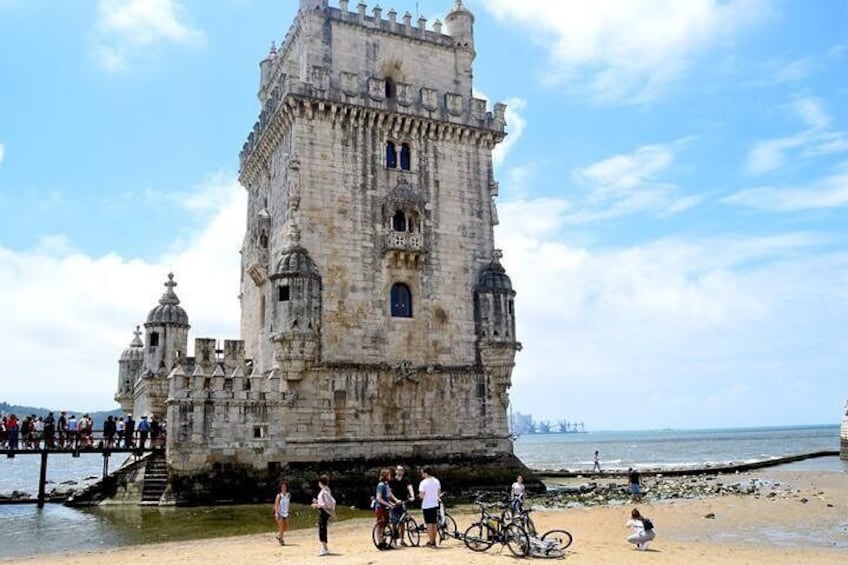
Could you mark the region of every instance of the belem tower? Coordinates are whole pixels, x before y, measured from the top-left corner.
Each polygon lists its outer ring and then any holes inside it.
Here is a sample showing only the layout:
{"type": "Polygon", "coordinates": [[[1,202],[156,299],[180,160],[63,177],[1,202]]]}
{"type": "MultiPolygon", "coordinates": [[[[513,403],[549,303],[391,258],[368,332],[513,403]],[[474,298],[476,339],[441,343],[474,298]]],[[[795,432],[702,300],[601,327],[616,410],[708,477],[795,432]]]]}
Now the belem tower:
{"type": "Polygon", "coordinates": [[[492,150],[505,137],[505,106],[473,97],[474,15],[458,0],[442,21],[419,19],[359,3],[353,12],[346,0],[331,8],[326,0],[299,0],[299,10],[283,42],[260,62],[259,116],[240,154],[240,179],[249,200],[241,254],[241,340],[194,339],[194,357],[188,357],[189,317],[180,305],[171,274],[164,293],[119,361],[118,403],[137,418],[145,414],[167,419],[167,467],[174,498],[187,501],[270,495],[280,477],[292,479],[294,492],[313,490],[317,472],[329,472],[336,491],[370,490],[380,465],[434,465],[444,485],[506,487],[517,472],[528,471],[514,455],[508,423],[508,397],[515,354],[522,348],[515,335],[515,294],[494,243],[498,186],[493,175],[492,150]]]}

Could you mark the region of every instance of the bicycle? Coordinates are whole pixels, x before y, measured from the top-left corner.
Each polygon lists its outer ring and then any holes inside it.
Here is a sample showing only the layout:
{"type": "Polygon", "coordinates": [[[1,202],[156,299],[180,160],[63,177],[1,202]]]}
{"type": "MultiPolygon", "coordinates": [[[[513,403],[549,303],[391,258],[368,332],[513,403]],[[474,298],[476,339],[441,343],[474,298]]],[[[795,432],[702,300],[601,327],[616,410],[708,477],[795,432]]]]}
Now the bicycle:
{"type": "Polygon", "coordinates": [[[503,513],[504,519],[520,525],[528,534],[531,546],[530,552],[534,557],[555,558],[564,557],[566,549],[573,543],[573,537],[571,533],[563,529],[557,529],[551,530],[539,537],[534,523],[530,516],[532,509],[525,508],[522,501],[513,501],[503,513]]]}
{"type": "Polygon", "coordinates": [[[444,493],[439,494],[439,508],[437,516],[437,531],[440,543],[449,537],[456,538],[457,536],[457,524],[453,517],[448,513],[446,512],[444,503],[442,498],[444,493]]]}
{"type": "Polygon", "coordinates": [[[477,500],[476,504],[480,507],[481,517],[479,521],[472,524],[465,532],[463,539],[466,546],[473,551],[481,552],[490,549],[496,542],[507,546],[516,557],[524,557],[530,554],[531,546],[530,539],[526,531],[515,522],[508,522],[504,520],[504,512],[499,516],[489,514],[484,503],[477,500]]]}
{"type": "Polygon", "coordinates": [[[420,542],[420,528],[417,522],[412,515],[408,513],[407,508],[405,503],[401,503],[403,512],[399,519],[395,523],[391,523],[391,519],[386,524],[376,523],[372,529],[372,540],[376,548],[380,550],[385,550],[397,545],[397,541],[401,538],[400,534],[401,526],[403,524],[404,534],[410,545],[414,546],[418,546],[420,542]]]}

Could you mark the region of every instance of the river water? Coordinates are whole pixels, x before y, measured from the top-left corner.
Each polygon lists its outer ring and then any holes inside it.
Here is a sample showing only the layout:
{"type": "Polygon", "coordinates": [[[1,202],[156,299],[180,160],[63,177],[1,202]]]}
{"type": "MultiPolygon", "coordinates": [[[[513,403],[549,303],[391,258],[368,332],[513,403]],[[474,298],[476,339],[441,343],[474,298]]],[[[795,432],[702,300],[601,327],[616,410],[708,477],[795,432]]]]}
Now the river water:
{"type": "MultiPolygon", "coordinates": [[[[532,469],[591,470],[593,450],[599,450],[602,468],[606,470],[625,469],[629,466],[646,469],[754,461],[795,454],[839,449],[839,426],[813,426],[805,427],[708,430],[667,430],[534,435],[522,436],[515,441],[515,453],[532,469]]],[[[0,506],[0,557],[48,553],[85,551],[126,545],[275,531],[270,505],[256,505],[192,508],[119,506],[76,509],[50,503],[40,510],[33,504],[0,506]]],[[[13,459],[0,458],[0,494],[8,494],[15,490],[36,493],[40,458],[36,456],[18,456],[13,459]]],[[[55,483],[101,476],[103,461],[101,455],[83,455],[77,459],[67,455],[50,455],[47,479],[55,483]]],[[[792,470],[818,470],[848,473],[848,464],[837,457],[828,457],[790,464],[792,470]]],[[[294,528],[314,526],[314,509],[293,504],[291,521],[294,528]]],[[[340,518],[371,515],[366,512],[341,508],[340,518]]],[[[120,463],[116,457],[109,469],[113,469],[120,463]]]]}

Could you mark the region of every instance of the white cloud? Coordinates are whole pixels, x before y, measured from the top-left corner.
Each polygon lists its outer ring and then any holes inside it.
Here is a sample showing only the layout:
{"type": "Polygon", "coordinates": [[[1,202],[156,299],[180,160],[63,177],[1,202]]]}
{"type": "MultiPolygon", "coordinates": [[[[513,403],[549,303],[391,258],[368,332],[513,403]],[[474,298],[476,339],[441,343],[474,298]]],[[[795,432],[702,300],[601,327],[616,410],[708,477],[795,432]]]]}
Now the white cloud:
{"type": "Polygon", "coordinates": [[[239,276],[238,252],[242,237],[246,200],[244,190],[234,181],[227,182],[217,175],[206,187],[208,196],[221,206],[211,214],[204,230],[184,242],[177,243],[157,261],[150,262],[124,257],[116,253],[95,257],[84,254],[62,235],[44,237],[34,248],[16,252],[0,246],[0,309],[11,323],[0,324],[0,362],[9,378],[4,381],[4,398],[9,401],[30,404],[36,398],[45,406],[70,406],[74,409],[101,409],[110,406],[117,384],[117,358],[130,341],[135,325],[143,323],[148,311],[158,302],[168,272],[173,271],[179,286],[176,290],[192,324],[192,337],[238,338],[239,312],[237,296],[239,276]]]}
{"type": "Polygon", "coordinates": [[[100,67],[108,71],[117,71],[125,69],[131,60],[137,57],[149,54],[153,48],[164,43],[194,45],[202,44],[205,40],[203,32],[182,21],[183,9],[178,0],[99,0],[97,11],[96,33],[93,48],[93,56],[100,67]]]}
{"type": "MultiPolygon", "coordinates": [[[[839,378],[845,344],[839,331],[848,312],[848,253],[828,250],[829,241],[813,234],[795,233],[766,237],[728,235],[709,239],[666,238],[642,245],[613,248],[575,245],[560,240],[558,234],[567,221],[568,203],[547,200],[502,203],[498,239],[505,252],[504,263],[516,290],[517,335],[525,347],[516,360],[512,396],[516,411],[532,412],[536,418],[582,420],[593,429],[715,426],[717,416],[726,425],[781,423],[787,408],[796,404],[795,392],[774,385],[780,379],[812,384],[820,391],[809,404],[817,404],[843,386],[839,378]],[[741,394],[740,381],[757,394],[741,394]],[[770,411],[756,413],[760,404],[773,406],[770,411]]],[[[819,408],[803,407],[791,419],[797,423],[823,421],[819,408]]]]}
{"type": "Polygon", "coordinates": [[[0,165],[1,167],[5,156],[5,145],[2,143],[0,143],[0,165]]]}
{"type": "Polygon", "coordinates": [[[644,102],[657,98],[690,67],[695,59],[720,44],[725,43],[744,33],[767,16],[771,10],[766,0],[697,0],[682,2],[675,0],[644,0],[640,2],[621,2],[613,0],[599,0],[591,2],[552,0],[482,0],[484,6],[503,22],[526,30],[538,41],[548,47],[554,64],[551,74],[569,84],[586,85],[590,96],[597,100],[611,102],[644,102]]]}
{"type": "Polygon", "coordinates": [[[848,207],[848,163],[843,165],[842,170],[814,181],[806,185],[786,187],[763,186],[743,190],[727,197],[722,201],[729,204],[735,204],[771,212],[793,212],[805,210],[839,208],[848,207]]]}
{"type": "Polygon", "coordinates": [[[633,153],[616,155],[589,165],[572,173],[572,180],[585,191],[583,198],[574,202],[575,208],[569,219],[574,222],[582,223],[641,212],[650,212],[660,215],[669,215],[682,212],[698,204],[702,200],[698,195],[679,196],[679,189],[675,184],[662,180],[661,176],[668,171],[674,162],[675,150],[686,143],[686,138],[673,143],[664,145],[656,144],[639,147],[633,153]]]}
{"type": "Polygon", "coordinates": [[[782,168],[790,157],[812,157],[848,151],[848,138],[844,132],[829,130],[831,118],[822,106],[821,100],[813,97],[806,97],[795,100],[790,106],[792,113],[806,125],[805,129],[793,135],[758,141],[748,154],[746,167],[749,173],[757,175],[774,171],[782,168]]]}

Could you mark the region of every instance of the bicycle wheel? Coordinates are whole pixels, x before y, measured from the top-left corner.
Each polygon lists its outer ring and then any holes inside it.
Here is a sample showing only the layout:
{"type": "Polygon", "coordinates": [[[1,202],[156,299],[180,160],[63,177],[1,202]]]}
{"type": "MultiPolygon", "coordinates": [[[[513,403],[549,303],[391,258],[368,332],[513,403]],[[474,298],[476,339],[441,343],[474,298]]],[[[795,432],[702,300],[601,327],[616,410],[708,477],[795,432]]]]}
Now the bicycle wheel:
{"type": "Polygon", "coordinates": [[[546,532],[541,539],[544,542],[555,542],[557,547],[558,548],[563,551],[571,545],[573,538],[569,532],[561,529],[557,529],[546,532]]]}
{"type": "Polygon", "coordinates": [[[473,551],[483,552],[489,549],[494,544],[495,538],[495,531],[489,525],[478,522],[470,526],[464,533],[463,540],[466,546],[473,551]]]}
{"type": "Polygon", "coordinates": [[[503,530],[504,542],[515,556],[522,557],[529,555],[530,551],[530,542],[529,537],[526,531],[515,523],[507,525],[503,530]]]}
{"type": "Polygon", "coordinates": [[[420,542],[420,531],[417,522],[412,516],[408,516],[402,521],[405,526],[405,534],[409,542],[413,546],[418,546],[420,542]]]}
{"type": "Polygon", "coordinates": [[[443,541],[448,538],[457,538],[457,526],[456,522],[451,515],[445,512],[443,523],[439,525],[439,533],[441,541],[443,541]]]}
{"type": "Polygon", "coordinates": [[[384,550],[389,548],[392,540],[393,534],[392,526],[387,524],[385,526],[378,523],[373,526],[372,533],[372,540],[376,548],[380,550],[384,550]]]}

